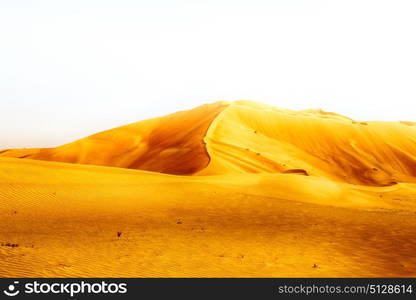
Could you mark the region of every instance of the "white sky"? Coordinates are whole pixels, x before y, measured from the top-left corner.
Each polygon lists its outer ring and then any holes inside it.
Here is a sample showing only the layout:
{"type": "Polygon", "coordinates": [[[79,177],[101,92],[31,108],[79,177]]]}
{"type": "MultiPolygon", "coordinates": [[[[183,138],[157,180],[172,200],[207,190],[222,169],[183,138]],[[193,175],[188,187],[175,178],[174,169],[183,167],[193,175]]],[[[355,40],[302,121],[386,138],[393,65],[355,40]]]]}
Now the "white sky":
{"type": "Polygon", "coordinates": [[[44,1],[0,0],[0,148],[42,146],[54,146],[109,128],[219,100],[249,99],[291,109],[319,108],[340,113],[359,120],[416,120],[416,1],[382,0],[369,1],[255,0],[206,0],[88,1],[44,1]]]}

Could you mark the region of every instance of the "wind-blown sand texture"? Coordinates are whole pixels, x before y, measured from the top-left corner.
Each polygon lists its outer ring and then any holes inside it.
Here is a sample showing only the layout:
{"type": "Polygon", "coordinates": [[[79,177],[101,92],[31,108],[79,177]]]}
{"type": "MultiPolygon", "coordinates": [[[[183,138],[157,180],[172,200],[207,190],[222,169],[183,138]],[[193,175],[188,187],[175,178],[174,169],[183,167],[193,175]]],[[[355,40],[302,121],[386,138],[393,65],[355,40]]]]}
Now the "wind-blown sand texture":
{"type": "Polygon", "coordinates": [[[7,277],[298,277],[416,277],[416,122],[357,122],[341,115],[314,110],[290,111],[248,101],[212,103],[190,110],[113,129],[56,148],[4,150],[0,155],[0,276],[7,277]]]}

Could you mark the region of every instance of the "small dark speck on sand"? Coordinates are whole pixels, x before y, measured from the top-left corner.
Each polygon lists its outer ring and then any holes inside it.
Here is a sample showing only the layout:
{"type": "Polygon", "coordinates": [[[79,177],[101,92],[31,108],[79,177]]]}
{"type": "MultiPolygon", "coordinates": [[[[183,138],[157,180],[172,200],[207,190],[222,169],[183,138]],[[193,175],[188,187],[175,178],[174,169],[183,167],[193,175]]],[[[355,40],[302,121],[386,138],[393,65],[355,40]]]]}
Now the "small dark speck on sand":
{"type": "Polygon", "coordinates": [[[179,220],[175,223],[178,224],[182,224],[182,222],[183,221],[179,220]]]}
{"type": "Polygon", "coordinates": [[[2,243],[1,246],[12,247],[12,248],[19,247],[19,244],[9,243],[4,243],[6,244],[2,243]]]}
{"type": "Polygon", "coordinates": [[[122,232],[117,232],[117,237],[120,238],[122,234],[122,232]]]}
{"type": "Polygon", "coordinates": [[[313,264],[312,268],[318,268],[318,265],[317,264],[313,264]]]}

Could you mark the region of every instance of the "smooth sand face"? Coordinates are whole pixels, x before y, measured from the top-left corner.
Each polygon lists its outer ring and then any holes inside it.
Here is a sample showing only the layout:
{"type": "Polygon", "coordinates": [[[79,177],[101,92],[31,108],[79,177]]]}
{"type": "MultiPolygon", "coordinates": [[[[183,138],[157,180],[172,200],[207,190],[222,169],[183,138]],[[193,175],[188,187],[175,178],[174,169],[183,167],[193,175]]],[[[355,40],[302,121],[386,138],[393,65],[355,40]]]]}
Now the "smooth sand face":
{"type": "Polygon", "coordinates": [[[208,105],[204,105],[189,111],[179,112],[163,117],[146,120],[99,133],[74,142],[56,148],[42,149],[16,149],[0,152],[0,156],[24,158],[51,161],[108,166],[152,171],[172,174],[185,175],[192,174],[206,167],[209,161],[209,157],[204,144],[203,139],[211,123],[221,111],[227,107],[226,103],[218,102],[208,105]]]}
{"type": "Polygon", "coordinates": [[[242,100],[236,103],[219,103],[172,115],[122,127],[53,149],[9,150],[0,155],[0,276],[8,277],[35,276],[65,277],[210,276],[216,277],[315,276],[319,277],[416,276],[416,157],[416,126],[412,123],[355,122],[345,117],[318,111],[292,112],[242,100]]]}

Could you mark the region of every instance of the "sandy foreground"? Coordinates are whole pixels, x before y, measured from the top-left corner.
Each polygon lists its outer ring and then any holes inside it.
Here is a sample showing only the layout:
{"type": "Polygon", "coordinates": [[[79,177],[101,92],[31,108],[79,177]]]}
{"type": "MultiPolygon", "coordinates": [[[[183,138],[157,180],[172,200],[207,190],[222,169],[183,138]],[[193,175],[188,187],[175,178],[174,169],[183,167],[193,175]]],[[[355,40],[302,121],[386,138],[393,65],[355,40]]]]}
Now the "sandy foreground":
{"type": "Polygon", "coordinates": [[[356,122],[345,117],[320,111],[295,112],[277,109],[251,102],[242,101],[234,104],[218,103],[161,118],[140,122],[92,136],[57,148],[8,150],[0,153],[0,276],[7,277],[322,277],[416,277],[416,126],[410,122],[356,122]]]}

